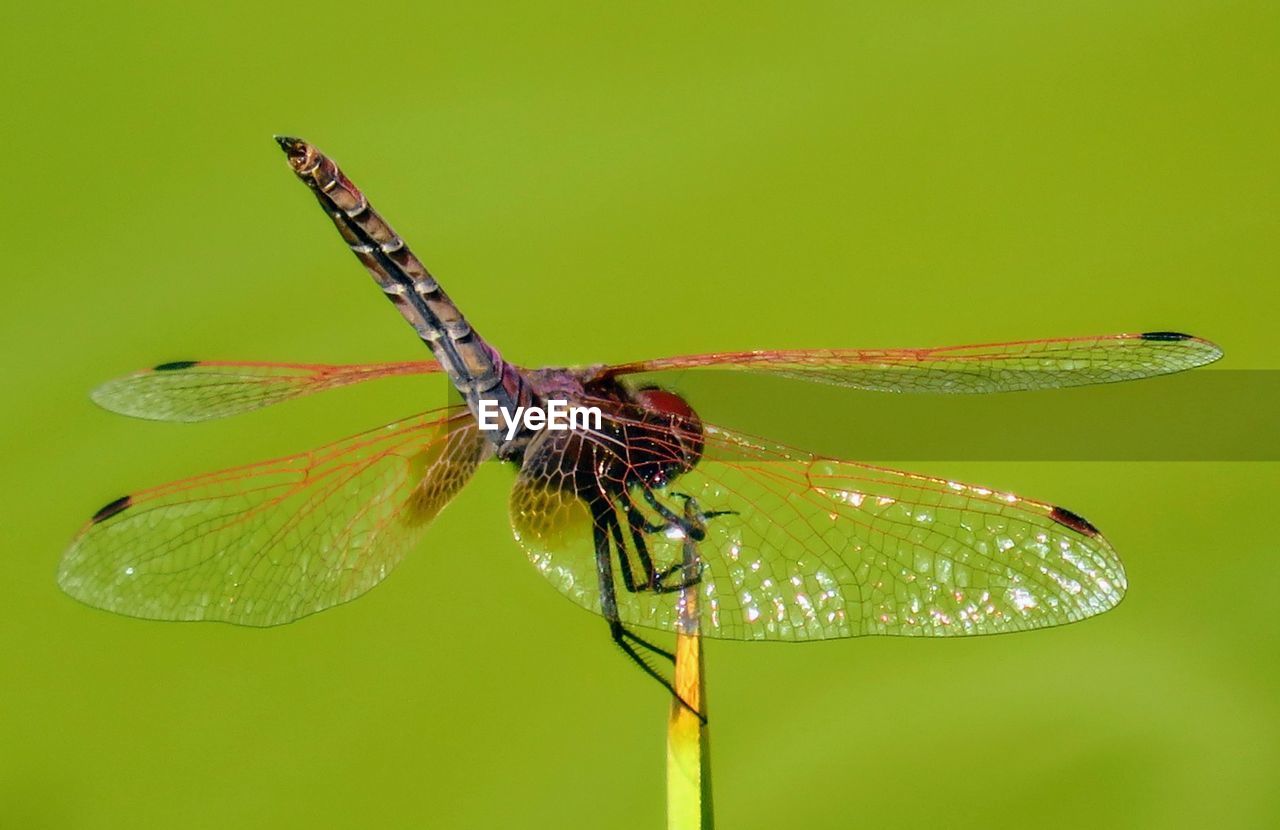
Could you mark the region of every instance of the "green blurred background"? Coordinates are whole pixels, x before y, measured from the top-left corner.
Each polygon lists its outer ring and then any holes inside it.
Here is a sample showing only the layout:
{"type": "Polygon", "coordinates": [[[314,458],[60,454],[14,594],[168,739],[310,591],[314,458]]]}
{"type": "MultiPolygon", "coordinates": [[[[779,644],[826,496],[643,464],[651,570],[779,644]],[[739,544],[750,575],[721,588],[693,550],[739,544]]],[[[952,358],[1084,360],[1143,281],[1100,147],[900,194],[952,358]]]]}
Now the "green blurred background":
{"type": "MultiPolygon", "coordinates": [[[[439,386],[420,380],[342,391],[228,421],[192,426],[135,422],[96,410],[86,396],[94,383],[161,360],[210,358],[351,362],[421,358],[425,352],[343,247],[269,140],[276,131],[305,136],[335,156],[422,255],[479,328],[522,364],[616,361],[674,353],[766,347],[907,346],[1170,328],[1214,338],[1229,355],[1218,368],[1277,368],[1277,5],[1221,2],[783,4],[778,6],[363,4],[13,4],[3,12],[3,432],[4,601],[0,613],[0,827],[662,827],[665,698],[610,646],[603,623],[568,604],[526,564],[505,523],[506,470],[486,469],[391,580],[359,601],[278,630],[149,623],[89,610],[58,593],[53,575],[64,544],[96,507],[130,489],[311,446],[437,404],[439,386]]],[[[716,808],[722,828],[935,826],[1258,827],[1280,821],[1280,675],[1276,668],[1276,465],[1237,463],[944,463],[911,465],[1066,504],[1101,524],[1128,563],[1132,592],[1118,611],[1076,627],[971,641],[850,641],[807,646],[709,644],[716,808]]]]}

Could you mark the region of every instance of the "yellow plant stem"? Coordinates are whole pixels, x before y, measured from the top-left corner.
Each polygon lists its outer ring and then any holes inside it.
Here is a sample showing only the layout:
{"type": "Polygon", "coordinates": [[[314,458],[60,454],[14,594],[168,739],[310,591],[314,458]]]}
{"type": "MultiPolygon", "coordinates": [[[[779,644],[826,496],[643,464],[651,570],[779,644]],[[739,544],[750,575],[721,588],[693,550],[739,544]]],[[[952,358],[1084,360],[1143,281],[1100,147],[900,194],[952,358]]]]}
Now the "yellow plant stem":
{"type": "Polygon", "coordinates": [[[699,628],[697,584],[682,590],[680,601],[680,623],[675,652],[674,687],[687,706],[678,699],[672,698],[669,714],[667,736],[667,801],[669,830],[708,830],[713,827],[709,751],[709,734],[707,724],[691,710],[695,710],[705,717],[707,713],[702,645],[699,628]]]}

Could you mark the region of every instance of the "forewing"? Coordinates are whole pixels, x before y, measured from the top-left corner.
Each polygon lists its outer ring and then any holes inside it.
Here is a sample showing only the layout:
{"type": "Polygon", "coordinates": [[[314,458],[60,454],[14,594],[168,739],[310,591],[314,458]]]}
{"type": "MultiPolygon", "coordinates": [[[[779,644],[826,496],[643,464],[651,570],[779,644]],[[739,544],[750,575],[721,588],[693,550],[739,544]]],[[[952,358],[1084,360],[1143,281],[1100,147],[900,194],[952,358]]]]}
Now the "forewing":
{"type": "Polygon", "coordinates": [[[428,413],[306,453],[196,477],[117,499],[99,511],[73,542],[62,561],[57,581],[68,594],[90,605],[130,616],[168,620],[215,620],[254,626],[279,625],[352,599],[376,585],[395,567],[435,516],[465,484],[489,449],[466,408],[455,407],[428,413]]]}
{"type": "Polygon", "coordinates": [[[872,391],[919,393],[979,393],[1032,390],[1124,381],[1183,371],[1215,361],[1223,354],[1216,344],[1174,331],[1092,337],[1039,340],[926,349],[758,351],[699,355],[651,360],[607,368],[605,374],[683,371],[693,369],[721,369],[761,373],[872,391]]]}
{"type": "Polygon", "coordinates": [[[96,388],[90,395],[101,407],[121,414],[152,420],[192,422],[226,417],[317,392],[385,377],[440,372],[440,365],[433,361],[352,365],[339,365],[212,361],[175,361],[110,381],[96,388]]]}
{"type": "MultiPolygon", "coordinates": [[[[732,511],[706,520],[707,537],[696,546],[705,567],[699,585],[703,635],[727,639],[797,641],[868,635],[943,636],[998,633],[1066,624],[1106,611],[1120,602],[1127,584],[1121,562],[1105,538],[1088,521],[1062,508],[979,487],[811,455],[708,426],[706,459],[657,495],[675,506],[675,492],[694,497],[702,512],[732,511]]],[[[536,568],[576,604],[601,613],[590,522],[583,504],[545,481],[521,475],[512,498],[512,519],[519,539],[536,568]]],[[[626,624],[675,631],[679,593],[628,592],[619,585],[616,597],[620,619],[626,624]]],[[[680,561],[685,540],[675,528],[646,535],[647,548],[659,571],[680,561]]]]}

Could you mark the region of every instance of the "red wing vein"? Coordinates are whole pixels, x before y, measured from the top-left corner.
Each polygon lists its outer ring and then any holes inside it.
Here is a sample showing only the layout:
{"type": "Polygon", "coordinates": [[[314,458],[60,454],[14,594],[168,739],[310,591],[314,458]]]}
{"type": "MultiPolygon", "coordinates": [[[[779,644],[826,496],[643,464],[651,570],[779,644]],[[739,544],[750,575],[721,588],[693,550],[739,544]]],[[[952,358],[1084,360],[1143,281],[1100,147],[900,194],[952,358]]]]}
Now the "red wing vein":
{"type": "MultiPolygon", "coordinates": [[[[803,640],[876,634],[939,636],[996,633],[1065,624],[1099,613],[1118,603],[1126,586],[1123,568],[1107,541],[1085,521],[1064,521],[1055,507],[988,489],[817,456],[705,425],[706,456],[658,494],[669,501],[677,492],[693,496],[703,511],[730,511],[707,520],[707,536],[697,546],[705,568],[700,585],[706,635],[733,639],[803,640]]],[[[556,482],[537,482],[523,473],[513,500],[513,519],[524,523],[519,538],[533,562],[569,599],[600,613],[590,532],[567,534],[552,526],[569,496],[557,495],[556,482]]],[[[618,616],[627,624],[673,630],[678,626],[678,594],[617,591],[618,616]]],[[[647,534],[649,553],[659,570],[681,560],[684,544],[679,534],[647,534]]],[[[614,437],[593,435],[590,441],[612,452],[614,437]]],[[[602,482],[606,489],[617,492],[616,482],[602,482]]]]}
{"type": "Polygon", "coordinates": [[[487,453],[488,446],[464,408],[456,407],[426,414],[307,453],[213,473],[139,492],[100,512],[73,543],[64,558],[58,579],[64,590],[89,604],[130,615],[164,619],[214,619],[250,625],[277,625],[350,599],[377,584],[399,561],[434,516],[461,487],[487,453]]]}

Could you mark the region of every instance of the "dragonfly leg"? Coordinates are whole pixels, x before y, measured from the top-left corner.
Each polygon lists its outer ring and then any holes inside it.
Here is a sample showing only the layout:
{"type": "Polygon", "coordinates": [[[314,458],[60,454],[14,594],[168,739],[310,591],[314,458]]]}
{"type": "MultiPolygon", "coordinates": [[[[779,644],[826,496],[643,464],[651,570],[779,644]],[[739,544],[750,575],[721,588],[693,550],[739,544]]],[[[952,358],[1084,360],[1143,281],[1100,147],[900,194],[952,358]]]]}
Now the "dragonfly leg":
{"type": "MultiPolygon", "coordinates": [[[[659,683],[683,706],[691,712],[704,724],[708,721],[705,716],[685,700],[676,690],[673,683],[659,673],[632,644],[644,644],[643,640],[632,633],[619,621],[610,621],[610,630],[612,638],[625,654],[649,676],[659,683]]],[[[674,657],[668,653],[658,649],[653,649],[666,656],[674,661],[674,657]]],[[[654,648],[646,643],[646,648],[654,648]]]]}
{"type": "MultiPolygon", "coordinates": [[[[612,553],[609,547],[610,537],[619,550],[619,561],[625,584],[633,593],[649,586],[634,586],[627,561],[622,532],[612,510],[607,507],[599,512],[593,528],[602,610],[611,627],[615,640],[624,640],[630,645],[639,646],[674,663],[674,654],[633,633],[622,625],[617,609],[617,603],[612,571],[612,553]],[[608,526],[608,532],[599,525],[608,526]]],[[[652,579],[652,565],[646,552],[641,558],[652,579]]]]}
{"type": "Polygon", "coordinates": [[[651,556],[644,538],[644,532],[654,532],[635,506],[630,500],[624,500],[628,524],[635,552],[645,576],[645,583],[636,584],[631,577],[630,565],[620,525],[616,520],[611,522],[616,546],[618,550],[625,584],[629,591],[650,590],[656,585],[657,573],[651,556]]]}
{"type": "MultiPolygon", "coordinates": [[[[618,612],[612,570],[612,554],[609,541],[621,538],[621,532],[611,508],[607,506],[596,510],[593,532],[602,611],[609,624],[611,637],[618,646],[642,671],[661,685],[676,699],[705,723],[706,718],[679,695],[671,682],[652,666],[638,648],[642,648],[674,662],[674,654],[653,644],[633,633],[622,624],[618,612]]],[[[620,550],[620,554],[625,556],[625,552],[620,550]]]]}
{"type": "Polygon", "coordinates": [[[659,593],[672,593],[691,587],[701,582],[702,566],[700,559],[696,554],[696,544],[706,538],[706,520],[720,516],[733,514],[737,511],[701,511],[696,500],[691,495],[673,491],[672,496],[682,499],[685,503],[684,516],[678,516],[658,500],[652,490],[645,488],[643,492],[648,503],[664,518],[668,520],[667,524],[654,524],[631,519],[637,547],[644,548],[644,542],[637,532],[638,527],[649,533],[669,531],[674,527],[682,532],[686,549],[693,545],[692,556],[685,556],[683,561],[675,563],[660,572],[650,574],[650,588],[659,593]],[[682,577],[677,583],[668,582],[675,573],[681,573],[682,577]]]}
{"type": "MultiPolygon", "coordinates": [[[[626,502],[627,519],[633,547],[645,576],[644,583],[638,583],[633,574],[625,540],[620,524],[611,514],[607,519],[614,544],[618,552],[619,568],[624,586],[631,593],[646,591],[669,592],[696,583],[697,576],[681,585],[667,587],[662,583],[683,565],[678,563],[658,573],[645,540],[645,534],[669,529],[668,525],[655,525],[648,523],[632,503],[626,502]]],[[[670,653],[636,637],[634,638],[645,647],[671,659],[670,653]]]]}
{"type": "MultiPolygon", "coordinates": [[[[676,563],[658,574],[653,590],[658,593],[670,593],[680,591],[698,584],[702,578],[703,567],[700,560],[695,559],[693,567],[689,567],[683,562],[676,563]],[[666,582],[677,572],[682,572],[682,577],[679,582],[672,584],[666,582]]],[[[694,544],[691,540],[685,544],[694,544]]]]}
{"type": "MultiPolygon", "coordinates": [[[[658,593],[671,593],[696,585],[701,581],[702,567],[698,556],[687,557],[688,561],[699,563],[692,567],[682,560],[659,572],[655,568],[644,537],[645,533],[664,532],[671,529],[671,525],[656,525],[646,522],[635,506],[628,502],[627,507],[629,524],[634,546],[647,578],[646,584],[640,590],[652,590],[658,593]],[[679,582],[672,584],[668,581],[677,571],[685,574],[679,582]]],[[[674,494],[686,498],[688,517],[682,520],[679,527],[684,534],[686,546],[693,545],[705,538],[705,519],[728,514],[735,511],[697,512],[697,502],[685,494],[674,494]]],[[[631,577],[629,564],[625,555],[620,555],[624,579],[627,589],[633,592],[637,590],[631,577]]],[[[615,542],[620,551],[625,550],[616,521],[614,525],[615,542]]]]}
{"type": "Polygon", "coordinates": [[[650,522],[640,514],[633,503],[628,502],[629,508],[629,512],[635,513],[639,518],[634,524],[646,533],[655,533],[664,532],[668,530],[673,526],[671,522],[650,522]]]}
{"type": "Polygon", "coordinates": [[[642,566],[645,570],[646,581],[643,585],[636,583],[631,567],[624,538],[619,523],[610,516],[608,522],[614,545],[618,552],[619,568],[625,588],[632,593],[647,589],[652,582],[652,565],[646,549],[637,551],[642,566]]]}
{"type": "Polygon", "coordinates": [[[719,516],[735,514],[736,511],[723,510],[719,511],[701,511],[695,498],[689,494],[673,491],[670,496],[681,499],[685,504],[682,517],[660,502],[654,492],[647,487],[642,490],[645,499],[654,510],[664,519],[666,523],[645,523],[645,530],[650,533],[665,531],[673,527],[679,528],[689,538],[696,542],[702,541],[705,537],[706,529],[705,520],[719,516]]]}
{"type": "MultiPolygon", "coordinates": [[[[646,501],[659,515],[666,522],[662,524],[650,524],[645,527],[650,532],[661,532],[674,527],[678,528],[696,541],[701,541],[706,532],[698,523],[689,521],[688,517],[682,517],[660,502],[653,490],[646,486],[641,489],[646,501]]],[[[693,502],[692,497],[681,493],[671,494],[683,498],[686,502],[686,513],[689,513],[688,504],[693,502]]]]}
{"type": "Polygon", "coordinates": [[[669,661],[674,663],[675,657],[673,653],[656,645],[645,639],[637,635],[629,629],[619,623],[620,635],[627,641],[669,661]]]}

